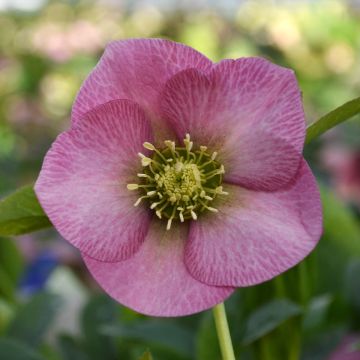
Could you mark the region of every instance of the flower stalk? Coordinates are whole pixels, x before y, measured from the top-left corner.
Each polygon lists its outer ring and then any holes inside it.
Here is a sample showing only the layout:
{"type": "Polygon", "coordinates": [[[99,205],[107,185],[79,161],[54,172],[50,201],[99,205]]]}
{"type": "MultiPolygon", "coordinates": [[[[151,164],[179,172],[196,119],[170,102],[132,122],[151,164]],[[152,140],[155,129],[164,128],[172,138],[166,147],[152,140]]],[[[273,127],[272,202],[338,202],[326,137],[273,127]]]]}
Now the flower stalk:
{"type": "Polygon", "coordinates": [[[226,314],[224,303],[220,303],[213,308],[213,311],[215,322],[218,338],[223,360],[235,360],[235,356],[234,352],[230,333],[227,319],[226,314]]]}

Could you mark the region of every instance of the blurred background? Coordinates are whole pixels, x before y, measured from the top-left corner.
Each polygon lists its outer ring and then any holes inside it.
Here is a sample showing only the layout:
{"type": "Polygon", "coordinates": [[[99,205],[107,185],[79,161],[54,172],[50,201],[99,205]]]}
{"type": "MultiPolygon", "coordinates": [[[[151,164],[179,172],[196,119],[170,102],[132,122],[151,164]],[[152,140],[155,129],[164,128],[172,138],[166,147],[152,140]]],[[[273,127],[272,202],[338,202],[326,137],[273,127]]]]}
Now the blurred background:
{"type": "MultiPolygon", "coordinates": [[[[127,0],[66,0],[0,0],[0,198],[20,187],[36,180],[44,155],[57,134],[68,127],[72,103],[81,84],[98,60],[109,40],[133,37],[164,37],[187,44],[202,52],[214,61],[245,56],[263,56],[278,64],[295,69],[302,91],[307,122],[311,122],[341,104],[360,95],[360,1],[303,1],[127,0]]],[[[79,360],[152,359],[145,351],[150,350],[154,360],[221,360],[211,312],[175,319],[155,319],[140,315],[115,303],[101,291],[89,276],[76,250],[69,246],[52,229],[18,237],[0,239],[0,360],[79,360]]],[[[242,359],[305,360],[340,359],[337,354],[347,352],[360,360],[360,117],[358,116],[327,133],[305,148],[305,157],[310,162],[320,184],[324,209],[324,235],[315,251],[298,266],[270,282],[257,286],[238,290],[226,303],[236,354],[242,359]]]]}

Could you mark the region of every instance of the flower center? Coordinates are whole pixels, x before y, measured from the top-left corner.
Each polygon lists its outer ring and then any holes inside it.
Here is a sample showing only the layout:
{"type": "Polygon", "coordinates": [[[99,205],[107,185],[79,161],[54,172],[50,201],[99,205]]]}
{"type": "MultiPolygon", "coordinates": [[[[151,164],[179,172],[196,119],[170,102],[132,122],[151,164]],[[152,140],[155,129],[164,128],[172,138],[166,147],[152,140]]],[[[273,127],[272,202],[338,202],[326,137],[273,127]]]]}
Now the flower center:
{"type": "Polygon", "coordinates": [[[215,160],[217,155],[216,152],[209,154],[206,146],[200,146],[198,150],[193,150],[193,143],[190,139],[190,135],[186,134],[183,147],[176,147],[175,142],[168,140],[164,141],[165,147],[160,150],[150,143],[144,142],[143,147],[154,152],[152,158],[146,156],[139,152],[143,169],[143,173],[137,174],[140,179],[139,184],[127,184],[128,190],[141,190],[144,194],[138,199],[134,205],[138,206],[143,199],[147,199],[150,203],[150,208],[154,210],[156,214],[160,219],[167,218],[167,231],[171,228],[172,221],[178,219],[183,222],[187,219],[197,220],[198,214],[207,210],[214,212],[219,211],[210,205],[217,195],[227,195],[228,193],[224,191],[221,185],[225,167],[215,160]]]}

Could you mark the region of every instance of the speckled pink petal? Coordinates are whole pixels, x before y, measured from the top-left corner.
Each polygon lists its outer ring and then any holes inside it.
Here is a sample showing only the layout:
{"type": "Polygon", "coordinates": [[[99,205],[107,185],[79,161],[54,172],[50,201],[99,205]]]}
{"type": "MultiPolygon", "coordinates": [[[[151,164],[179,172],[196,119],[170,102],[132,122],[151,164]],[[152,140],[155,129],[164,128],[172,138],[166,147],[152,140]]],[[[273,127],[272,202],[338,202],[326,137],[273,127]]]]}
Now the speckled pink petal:
{"type": "Polygon", "coordinates": [[[144,314],[154,316],[181,316],[196,313],[209,308],[221,302],[231,294],[234,289],[229,287],[219,287],[206,285],[194,279],[188,272],[183,261],[184,246],[188,231],[188,227],[175,224],[170,231],[166,231],[164,222],[153,219],[149,232],[139,251],[131,258],[125,261],[114,263],[99,262],[85,256],[84,257],[87,266],[94,277],[104,290],[112,297],[122,304],[144,314]]]}
{"type": "Polygon", "coordinates": [[[244,58],[235,61],[225,60],[215,65],[210,73],[205,74],[196,69],[185,70],[172,77],[167,83],[161,97],[161,108],[164,116],[176,130],[178,136],[181,140],[188,131],[196,144],[206,145],[219,152],[219,159],[225,164],[226,180],[252,189],[265,190],[276,190],[287,184],[295,175],[300,164],[305,132],[305,123],[300,93],[293,71],[275,65],[264,59],[256,58],[244,58]]]}
{"type": "Polygon", "coordinates": [[[126,259],[135,253],[145,238],[150,222],[150,215],[146,208],[132,206],[139,195],[126,189],[126,184],[136,182],[139,161],[137,153],[143,150],[143,142],[152,140],[150,123],[138,105],[126,100],[117,100],[101,105],[84,115],[84,121],[75,129],[62,133],[53,144],[45,158],[43,166],[35,186],[35,190],[42,206],[53,224],[63,237],[86,254],[99,260],[116,261],[126,259]]]}
{"type": "MultiPolygon", "coordinates": [[[[73,107],[72,116],[73,124],[78,122],[82,115],[95,106],[110,100],[122,98],[135,101],[144,109],[155,123],[161,120],[158,115],[157,104],[159,93],[168,79],[176,73],[190,67],[206,70],[211,68],[212,62],[203,55],[190,47],[174,42],[162,39],[131,39],[111,42],[106,48],[105,52],[97,66],[85,81],[77,97],[73,107]]],[[[164,131],[164,124],[157,126],[157,131],[164,131]]]]}
{"type": "Polygon", "coordinates": [[[236,286],[245,286],[254,285],[268,280],[296,265],[314,248],[320,237],[322,230],[322,214],[319,194],[315,180],[307,164],[303,161],[296,183],[287,190],[275,192],[259,192],[251,191],[232,185],[226,187],[229,192],[228,200],[218,205],[219,213],[200,216],[197,222],[192,222],[185,251],[185,262],[191,274],[197,279],[209,285],[236,286]]]}

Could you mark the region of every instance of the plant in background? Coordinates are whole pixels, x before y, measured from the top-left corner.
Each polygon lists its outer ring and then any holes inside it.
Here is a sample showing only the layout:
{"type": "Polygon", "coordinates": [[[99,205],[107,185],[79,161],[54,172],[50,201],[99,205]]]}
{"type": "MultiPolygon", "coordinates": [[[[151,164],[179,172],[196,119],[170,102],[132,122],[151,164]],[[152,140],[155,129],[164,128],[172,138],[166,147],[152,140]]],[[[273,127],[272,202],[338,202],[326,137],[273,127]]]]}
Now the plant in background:
{"type": "MultiPolygon", "coordinates": [[[[73,108],[71,129],[59,136],[46,156],[35,190],[41,204],[51,221],[64,238],[79,248],[90,271],[106,292],[121,303],[142,313],[157,316],[179,316],[195,313],[219,304],[233,292],[234,288],[262,283],[285,271],[299,262],[314,248],[322,232],[322,219],[319,193],[313,175],[301,155],[305,136],[305,123],[300,94],[293,71],[280,67],[260,58],[225,60],[215,64],[191,48],[170,41],[154,39],[136,39],[110,43],[100,62],[82,86],[73,108]]],[[[220,333],[225,331],[222,307],[215,310],[220,333]]],[[[224,349],[226,356],[232,356],[228,344],[224,349]]]]}

